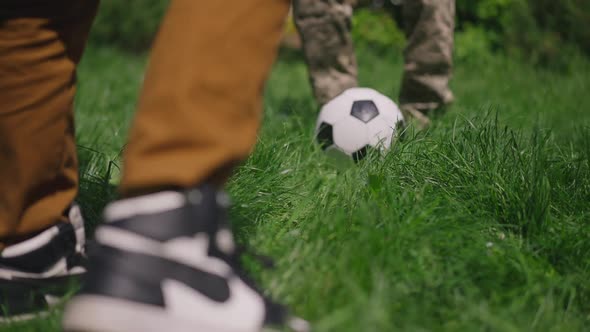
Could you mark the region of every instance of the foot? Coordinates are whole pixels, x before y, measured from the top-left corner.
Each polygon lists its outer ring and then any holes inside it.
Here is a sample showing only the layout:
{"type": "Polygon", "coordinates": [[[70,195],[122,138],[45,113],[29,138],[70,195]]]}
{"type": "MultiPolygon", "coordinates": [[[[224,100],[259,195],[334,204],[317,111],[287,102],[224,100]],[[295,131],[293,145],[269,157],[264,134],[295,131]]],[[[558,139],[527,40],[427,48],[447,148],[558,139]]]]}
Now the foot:
{"type": "Polygon", "coordinates": [[[405,119],[408,126],[413,126],[419,130],[425,130],[431,125],[431,121],[427,114],[427,111],[423,111],[411,106],[402,105],[400,108],[403,114],[405,119]]]}
{"type": "Polygon", "coordinates": [[[452,106],[452,99],[450,102],[442,104],[435,103],[413,104],[402,104],[400,107],[408,126],[413,126],[419,130],[424,130],[429,128],[433,120],[436,120],[445,115],[452,106]]]}
{"type": "Polygon", "coordinates": [[[73,205],[68,212],[70,223],[60,223],[25,241],[6,247],[0,254],[0,302],[2,306],[0,312],[0,321],[16,321],[34,318],[46,312],[50,306],[59,303],[64,296],[74,290],[77,279],[86,271],[84,267],[84,249],[85,243],[84,224],[78,205],[73,205]]]}
{"type": "Polygon", "coordinates": [[[105,224],[97,229],[96,236],[97,248],[90,256],[90,271],[82,291],[70,301],[66,308],[63,321],[64,331],[107,332],[159,332],[163,331],[186,332],[202,331],[213,332],[257,332],[268,326],[287,327],[300,332],[309,331],[308,322],[289,316],[284,307],[273,302],[263,295],[244,271],[240,262],[240,250],[235,247],[232,233],[226,221],[226,210],[230,202],[226,195],[209,187],[204,186],[184,192],[169,191],[118,201],[109,205],[105,211],[105,224]]]}

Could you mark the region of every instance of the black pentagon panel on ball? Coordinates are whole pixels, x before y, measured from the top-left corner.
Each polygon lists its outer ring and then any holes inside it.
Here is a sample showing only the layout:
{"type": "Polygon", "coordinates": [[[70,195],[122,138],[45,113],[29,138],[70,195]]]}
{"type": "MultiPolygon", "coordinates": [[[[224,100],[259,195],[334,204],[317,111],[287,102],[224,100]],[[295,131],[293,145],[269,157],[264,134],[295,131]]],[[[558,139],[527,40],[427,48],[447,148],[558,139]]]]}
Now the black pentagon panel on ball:
{"type": "Polygon", "coordinates": [[[351,115],[356,118],[365,123],[367,123],[379,115],[379,111],[377,107],[373,101],[369,100],[360,100],[354,102],[352,106],[351,115]]]}
{"type": "Polygon", "coordinates": [[[368,152],[371,147],[368,145],[367,145],[352,154],[352,157],[355,162],[358,162],[362,160],[366,157],[368,152]]]}
{"type": "Polygon", "coordinates": [[[323,150],[324,150],[333,145],[334,144],[333,135],[333,129],[332,125],[328,124],[329,123],[322,122],[319,127],[317,135],[317,140],[323,150]]]}

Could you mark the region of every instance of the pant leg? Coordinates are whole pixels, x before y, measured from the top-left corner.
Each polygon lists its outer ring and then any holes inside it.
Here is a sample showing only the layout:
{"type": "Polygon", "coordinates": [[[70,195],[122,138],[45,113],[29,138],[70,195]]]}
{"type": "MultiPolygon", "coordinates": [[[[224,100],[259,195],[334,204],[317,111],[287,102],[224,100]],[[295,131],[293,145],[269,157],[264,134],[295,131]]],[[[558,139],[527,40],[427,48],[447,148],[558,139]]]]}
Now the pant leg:
{"type": "Polygon", "coordinates": [[[405,60],[404,73],[400,95],[400,102],[403,107],[410,107],[421,110],[430,110],[453,101],[453,95],[449,87],[449,81],[451,77],[455,12],[455,0],[405,0],[403,6],[403,13],[407,38],[407,44],[404,54],[405,60]]]}
{"type": "Polygon", "coordinates": [[[170,187],[188,187],[213,178],[221,183],[226,178],[232,165],[246,158],[255,143],[260,120],[262,95],[265,81],[273,63],[289,6],[289,0],[245,0],[222,1],[173,0],[155,42],[130,137],[125,153],[124,169],[121,190],[125,196],[170,187]]]}
{"type": "Polygon", "coordinates": [[[319,104],[323,105],[346,89],[357,86],[357,64],[351,34],[351,22],[353,11],[356,0],[293,0],[293,7],[295,24],[302,38],[304,55],[307,63],[311,82],[315,97],[319,104]]]}
{"type": "Polygon", "coordinates": [[[0,5],[0,242],[11,242],[51,226],[57,222],[64,220],[63,214],[77,193],[78,177],[72,108],[75,91],[75,69],[83,50],[87,34],[96,10],[98,2],[94,0],[57,0],[53,1],[23,0],[1,0],[0,5]]]}

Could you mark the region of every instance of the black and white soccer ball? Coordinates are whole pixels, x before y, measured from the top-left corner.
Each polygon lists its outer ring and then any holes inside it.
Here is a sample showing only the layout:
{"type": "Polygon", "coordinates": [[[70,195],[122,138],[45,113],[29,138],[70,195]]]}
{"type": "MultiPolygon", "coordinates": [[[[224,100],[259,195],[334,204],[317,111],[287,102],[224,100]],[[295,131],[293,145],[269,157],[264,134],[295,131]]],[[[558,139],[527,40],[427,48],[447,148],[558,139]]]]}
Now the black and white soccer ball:
{"type": "Polygon", "coordinates": [[[350,88],[323,106],[318,117],[316,128],[316,139],[323,149],[329,151],[335,150],[343,153],[351,157],[356,161],[363,159],[369,149],[374,148],[383,151],[388,150],[404,123],[404,117],[396,104],[388,97],[370,88],[350,88]]]}

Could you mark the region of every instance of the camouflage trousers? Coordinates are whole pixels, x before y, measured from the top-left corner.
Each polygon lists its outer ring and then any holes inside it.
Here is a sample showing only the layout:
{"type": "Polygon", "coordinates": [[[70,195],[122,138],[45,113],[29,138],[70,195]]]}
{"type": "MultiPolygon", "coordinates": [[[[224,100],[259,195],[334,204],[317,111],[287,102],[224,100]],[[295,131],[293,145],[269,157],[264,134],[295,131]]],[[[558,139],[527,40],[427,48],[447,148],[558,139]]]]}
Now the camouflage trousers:
{"type": "MultiPolygon", "coordinates": [[[[453,36],[455,13],[455,0],[404,0],[402,10],[407,44],[404,53],[404,71],[399,99],[401,106],[427,111],[449,103],[453,100],[453,95],[449,87],[452,69],[453,36]]],[[[325,103],[348,88],[357,86],[357,66],[351,34],[353,9],[360,0],[293,0],[294,20],[303,42],[303,48],[315,96],[319,104],[325,103]]]]}

